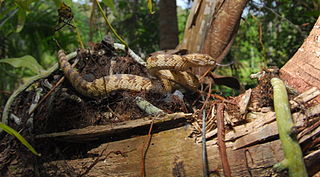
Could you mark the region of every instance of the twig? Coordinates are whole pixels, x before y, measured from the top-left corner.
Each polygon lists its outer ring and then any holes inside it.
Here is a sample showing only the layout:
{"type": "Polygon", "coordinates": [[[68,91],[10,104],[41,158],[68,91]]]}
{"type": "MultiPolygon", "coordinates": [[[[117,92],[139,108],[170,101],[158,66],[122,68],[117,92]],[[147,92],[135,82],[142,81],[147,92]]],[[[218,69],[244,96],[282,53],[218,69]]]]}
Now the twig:
{"type": "Polygon", "coordinates": [[[142,152],[141,168],[141,175],[139,176],[144,177],[146,176],[145,171],[145,160],[148,149],[149,148],[152,136],[151,132],[152,132],[153,125],[154,121],[154,119],[152,119],[152,122],[151,122],[148,134],[148,139],[147,143],[148,144],[144,143],[141,153],[142,152]]]}
{"type": "MultiPolygon", "coordinates": [[[[216,94],[210,94],[211,97],[218,99],[222,101],[230,103],[227,101],[229,100],[227,100],[221,96],[216,94]]],[[[203,91],[197,91],[201,94],[209,94],[203,91]]],[[[229,102],[232,104],[235,104],[233,103],[229,102]]]]}
{"type": "Polygon", "coordinates": [[[121,115],[120,115],[112,110],[108,104],[107,107],[111,113],[120,119],[121,119],[121,115]]]}
{"type": "Polygon", "coordinates": [[[126,46],[122,44],[116,43],[114,43],[114,48],[117,50],[127,51],[129,55],[130,56],[137,62],[142,65],[145,66],[146,66],[146,63],[142,58],[129,48],[126,49],[126,46]]]}
{"type": "Polygon", "coordinates": [[[33,128],[33,118],[34,114],[32,114],[32,110],[34,110],[37,106],[38,104],[39,106],[39,102],[41,95],[41,94],[43,90],[40,86],[39,88],[36,89],[36,93],[32,102],[32,103],[29,108],[29,113],[28,111],[29,118],[27,120],[27,125],[28,125],[30,130],[34,129],[33,128]]]}
{"type": "MultiPolygon", "coordinates": [[[[50,90],[39,102],[40,103],[36,105],[29,113],[30,116],[42,103],[46,100],[49,95],[51,95],[52,92],[64,81],[65,77],[64,76],[60,78],[60,79],[50,90]]],[[[77,64],[78,60],[77,60],[72,64],[72,68],[73,67],[77,64]]]]}
{"type": "MultiPolygon", "coordinates": [[[[18,95],[25,90],[31,85],[35,82],[39,80],[47,77],[52,73],[59,68],[59,66],[57,62],[55,65],[50,68],[46,71],[38,75],[34,76],[27,81],[24,85],[22,85],[16,90],[13,93],[9,98],[6,103],[5,107],[3,111],[2,118],[2,123],[7,124],[8,124],[8,121],[9,111],[13,102],[18,95]]],[[[75,57],[77,54],[77,52],[73,52],[66,56],[68,60],[75,57]]],[[[4,130],[0,129],[0,133],[4,130]]]]}
{"type": "MultiPolygon", "coordinates": [[[[273,14],[281,19],[286,21],[296,29],[300,32],[303,37],[306,37],[306,34],[300,29],[298,25],[296,25],[288,19],[282,15],[279,14],[272,9],[264,5],[262,5],[262,8],[264,8],[268,10],[273,13],[273,14]]],[[[258,9],[261,9],[261,7],[257,7],[262,4],[257,3],[254,1],[252,1],[253,5],[254,3],[255,5],[258,9]]]]}
{"type": "Polygon", "coordinates": [[[99,1],[97,0],[96,1],[96,2],[99,8],[100,12],[103,16],[104,19],[106,23],[114,34],[121,42],[122,43],[128,48],[128,45],[117,33],[108,20],[108,19],[105,14],[101,6],[100,5],[99,1]]]}
{"type": "Polygon", "coordinates": [[[211,67],[209,68],[208,68],[206,72],[199,78],[199,82],[203,82],[201,81],[206,77],[204,76],[208,76],[207,75],[212,69],[212,67],[211,67]]]}
{"type": "Polygon", "coordinates": [[[225,135],[224,122],[224,118],[223,114],[224,110],[224,103],[220,103],[217,108],[217,122],[218,136],[217,134],[218,142],[219,152],[223,168],[223,170],[224,176],[229,177],[231,177],[231,172],[230,167],[227,156],[226,147],[224,140],[225,140],[225,135]]]}
{"type": "Polygon", "coordinates": [[[206,111],[205,108],[202,112],[202,155],[203,171],[203,175],[204,177],[208,177],[208,161],[207,157],[206,142],[206,111]]]}
{"type": "Polygon", "coordinates": [[[210,82],[208,91],[206,99],[201,108],[200,111],[202,111],[205,107],[208,102],[209,99],[211,95],[211,90],[212,92],[211,87],[212,83],[210,82]]]}
{"type": "Polygon", "coordinates": [[[164,111],[153,105],[149,102],[138,96],[135,100],[137,105],[138,105],[138,107],[144,111],[149,115],[165,115],[166,113],[164,111]]]}

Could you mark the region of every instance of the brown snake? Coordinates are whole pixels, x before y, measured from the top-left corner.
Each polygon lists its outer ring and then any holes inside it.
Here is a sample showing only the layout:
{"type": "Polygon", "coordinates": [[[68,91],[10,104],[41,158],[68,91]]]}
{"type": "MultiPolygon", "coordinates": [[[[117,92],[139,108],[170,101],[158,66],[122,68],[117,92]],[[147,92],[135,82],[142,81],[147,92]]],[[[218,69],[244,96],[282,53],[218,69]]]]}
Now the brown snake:
{"type": "Polygon", "coordinates": [[[102,97],[111,92],[117,90],[128,90],[140,92],[141,91],[170,92],[174,87],[172,83],[173,82],[192,90],[197,89],[199,83],[197,77],[187,71],[192,67],[207,66],[215,66],[216,62],[213,58],[205,54],[189,54],[181,56],[180,55],[162,54],[152,56],[147,59],[147,68],[149,73],[161,80],[161,83],[157,82],[145,77],[128,74],[116,74],[102,77],[90,82],[84,79],[70,64],[66,58],[65,52],[63,50],[59,50],[58,55],[60,66],[64,73],[75,89],[85,96],[92,97],[102,97]]]}

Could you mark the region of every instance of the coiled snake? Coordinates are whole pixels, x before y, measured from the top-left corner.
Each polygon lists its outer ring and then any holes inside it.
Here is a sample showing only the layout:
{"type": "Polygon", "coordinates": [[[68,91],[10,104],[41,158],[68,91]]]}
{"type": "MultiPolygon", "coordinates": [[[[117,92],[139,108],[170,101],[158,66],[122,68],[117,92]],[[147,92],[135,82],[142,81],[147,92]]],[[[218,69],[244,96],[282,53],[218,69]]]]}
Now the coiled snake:
{"type": "Polygon", "coordinates": [[[177,84],[192,90],[196,90],[199,83],[197,77],[187,71],[192,67],[207,66],[215,66],[216,62],[213,58],[205,54],[189,54],[181,56],[180,55],[162,54],[155,55],[148,58],[146,66],[150,75],[158,78],[158,82],[148,78],[140,76],[128,74],[118,74],[106,76],[93,80],[95,81],[90,82],[84,79],[68,62],[64,51],[60,50],[58,53],[59,63],[61,68],[68,79],[76,90],[85,96],[94,98],[97,97],[102,97],[111,92],[117,90],[145,91],[164,92],[169,92],[176,87],[174,86],[177,84]]]}

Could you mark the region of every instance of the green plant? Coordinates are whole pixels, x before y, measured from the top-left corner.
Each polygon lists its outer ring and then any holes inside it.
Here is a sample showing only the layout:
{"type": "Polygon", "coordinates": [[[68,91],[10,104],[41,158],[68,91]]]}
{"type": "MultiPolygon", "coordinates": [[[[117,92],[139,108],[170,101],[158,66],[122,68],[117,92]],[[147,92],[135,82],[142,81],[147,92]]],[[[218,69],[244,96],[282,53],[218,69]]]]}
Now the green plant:
{"type": "Polygon", "coordinates": [[[30,145],[24,137],[23,137],[16,131],[10,127],[2,123],[0,123],[0,128],[2,129],[9,134],[15,137],[25,146],[34,154],[38,156],[41,156],[41,154],[37,153],[35,149],[30,145]]]}

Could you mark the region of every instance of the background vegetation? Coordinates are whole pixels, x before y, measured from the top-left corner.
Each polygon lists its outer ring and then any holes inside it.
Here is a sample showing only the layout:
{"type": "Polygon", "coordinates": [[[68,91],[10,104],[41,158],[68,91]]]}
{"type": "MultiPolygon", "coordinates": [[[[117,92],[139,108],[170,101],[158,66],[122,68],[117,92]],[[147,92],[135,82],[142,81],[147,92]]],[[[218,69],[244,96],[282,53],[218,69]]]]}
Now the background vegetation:
{"type": "MultiPolygon", "coordinates": [[[[308,34],[320,13],[320,0],[308,0],[304,1],[294,0],[251,0],[244,12],[239,31],[231,50],[225,60],[226,63],[233,61],[234,65],[222,68],[217,72],[227,75],[232,75],[238,77],[245,88],[254,87],[256,83],[248,77],[251,73],[255,73],[268,66],[276,66],[281,67],[295,52],[308,34]]],[[[31,61],[33,57],[43,68],[47,68],[56,62],[56,52],[58,48],[55,40],[59,42],[60,46],[68,51],[73,51],[80,46],[76,37],[76,31],[68,25],[55,33],[54,29],[58,21],[58,15],[57,10],[61,4],[60,0],[47,1],[43,0],[9,0],[4,1],[0,0],[0,59],[15,58],[30,55],[31,61]]],[[[146,0],[102,0],[102,5],[113,26],[135,52],[145,56],[149,53],[159,50],[158,11],[158,4],[155,3],[155,13],[151,15],[148,10],[146,0]]],[[[84,0],[71,3],[71,0],[65,2],[72,7],[76,25],[80,31],[82,39],[86,47],[90,47],[93,43],[101,41],[104,35],[110,32],[96,8],[92,8],[92,1],[84,0]]],[[[20,69],[19,65],[13,66],[5,62],[0,62],[0,105],[2,106],[9,95],[23,80],[41,71],[41,66],[38,71],[25,64],[20,69]]],[[[182,40],[184,27],[188,14],[188,9],[178,8],[179,39],[182,40]]]]}

